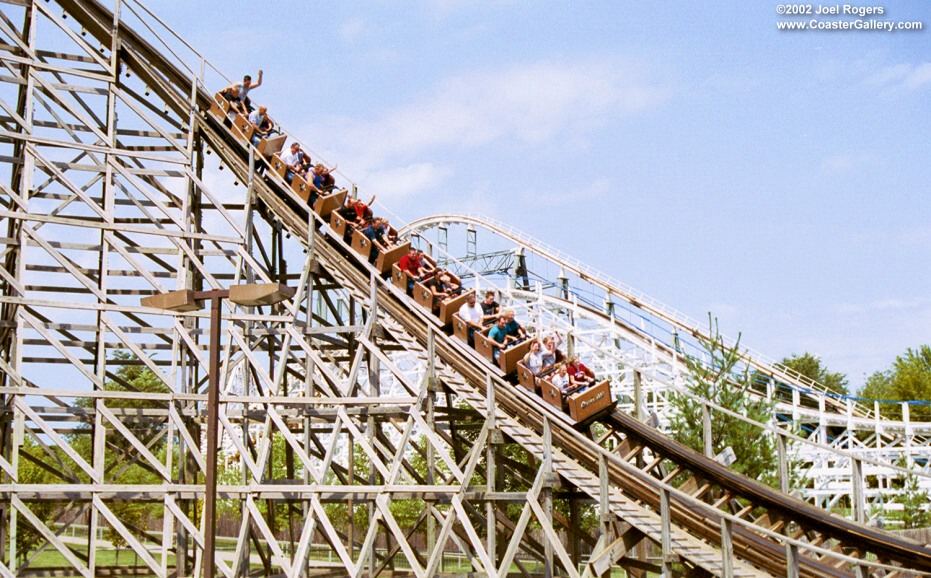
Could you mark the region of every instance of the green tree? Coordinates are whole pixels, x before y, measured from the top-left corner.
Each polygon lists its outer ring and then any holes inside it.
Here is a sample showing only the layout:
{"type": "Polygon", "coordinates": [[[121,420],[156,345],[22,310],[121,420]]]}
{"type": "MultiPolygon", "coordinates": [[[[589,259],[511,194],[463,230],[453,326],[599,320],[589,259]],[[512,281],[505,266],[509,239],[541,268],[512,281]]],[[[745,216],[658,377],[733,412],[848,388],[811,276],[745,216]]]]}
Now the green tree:
{"type": "MultiPolygon", "coordinates": [[[[892,385],[891,372],[887,371],[876,371],[868,377],[864,385],[859,392],[859,396],[873,400],[892,400],[896,399],[896,394],[894,393],[892,385]]],[[[900,408],[884,407],[882,409],[883,416],[894,409],[898,412],[896,415],[901,415],[900,408]]]]}
{"type": "MultiPolygon", "coordinates": [[[[901,517],[903,524],[906,529],[927,527],[931,522],[931,512],[928,511],[927,506],[931,498],[928,492],[920,489],[917,475],[910,473],[904,477],[902,492],[895,497],[895,501],[903,506],[901,517]]],[[[908,467],[904,459],[897,464],[901,467],[908,467]]]]}
{"type": "MultiPolygon", "coordinates": [[[[915,401],[931,399],[931,345],[922,345],[915,349],[909,349],[903,354],[898,356],[888,370],[875,373],[869,377],[860,395],[869,399],[915,401]]],[[[910,404],[910,419],[914,421],[931,421],[931,406],[922,403],[910,404]]],[[[892,418],[902,418],[901,403],[883,404],[882,413],[892,418]]]]}
{"type": "MultiPolygon", "coordinates": [[[[47,450],[28,433],[20,449],[18,482],[22,484],[53,484],[75,481],[62,476],[74,475],[79,480],[84,480],[86,476],[61,449],[50,445],[47,450]],[[62,473],[69,470],[73,474],[62,473]]],[[[160,477],[149,468],[140,465],[138,452],[119,434],[108,428],[107,443],[104,465],[106,482],[121,484],[160,484],[160,477]]],[[[120,367],[105,384],[105,391],[168,392],[169,388],[148,368],[133,355],[117,351],[110,362],[120,367]]],[[[120,520],[131,529],[145,530],[151,518],[160,512],[161,506],[155,503],[127,500],[108,504],[120,520]]],[[[93,463],[91,418],[66,436],[68,443],[87,463],[93,463]]],[[[46,541],[24,518],[20,518],[18,529],[18,556],[21,562],[26,560],[30,552],[46,541]]],[[[65,504],[51,501],[30,502],[29,508],[44,524],[54,526],[65,504]]],[[[125,424],[142,440],[149,440],[161,426],[157,420],[138,419],[125,424]]],[[[111,399],[106,402],[108,408],[134,408],[143,409],[160,407],[164,403],[145,400],[127,400],[111,399]]],[[[164,457],[165,443],[160,439],[148,445],[156,457],[164,457]]],[[[120,549],[126,546],[126,541],[117,532],[110,532],[109,538],[117,549],[117,557],[120,549]]],[[[76,405],[91,410],[95,406],[92,398],[81,398],[76,405]]]]}
{"type": "MultiPolygon", "coordinates": [[[[760,423],[769,423],[773,414],[773,405],[763,397],[751,393],[752,376],[746,366],[740,367],[741,355],[738,341],[731,348],[726,345],[718,330],[716,320],[711,320],[710,339],[700,339],[704,358],[685,354],[684,359],[688,372],[688,387],[693,395],[760,423]]],[[[712,452],[717,455],[730,446],[737,459],[731,468],[749,477],[774,484],[778,463],[775,444],[768,436],[761,436],[758,428],[737,418],[712,410],[711,431],[712,452]]],[[[670,426],[674,439],[701,453],[704,449],[702,405],[690,396],[674,393],[669,400],[675,410],[670,426]]]]}
{"type": "MultiPolygon", "coordinates": [[[[145,460],[124,436],[108,427],[104,466],[107,482],[130,485],[161,484],[161,477],[149,467],[145,460]]],[[[158,376],[134,355],[121,351],[116,351],[110,361],[110,366],[120,366],[104,384],[104,390],[114,392],[167,393],[171,390],[158,376]]],[[[143,502],[136,500],[111,501],[108,506],[128,529],[141,538],[141,533],[147,530],[150,520],[159,516],[162,506],[153,502],[143,502]]],[[[150,450],[159,460],[164,460],[166,448],[164,439],[152,441],[162,426],[159,419],[137,419],[125,424],[150,450]]],[[[141,399],[107,399],[106,406],[111,409],[151,409],[164,408],[164,402],[141,399]]],[[[92,439],[89,423],[72,435],[70,441],[73,447],[90,462],[92,439]]],[[[114,529],[107,536],[116,549],[116,559],[118,562],[120,550],[128,546],[128,541],[114,529]]],[[[78,401],[79,406],[91,408],[95,405],[92,399],[85,398],[78,401]]]]}
{"type": "MultiPolygon", "coordinates": [[[[47,456],[44,449],[27,434],[20,448],[20,455],[18,471],[18,483],[23,485],[34,484],[48,484],[63,483],[62,478],[55,474],[47,467],[41,466],[44,462],[43,458],[47,456]],[[26,458],[27,454],[35,459],[26,458]]],[[[23,517],[19,517],[17,529],[17,552],[18,564],[23,564],[34,549],[45,542],[44,537],[23,517]]],[[[42,500],[28,503],[28,506],[35,516],[47,525],[53,524],[54,519],[61,513],[62,503],[42,500]]],[[[56,448],[49,448],[57,457],[63,454],[56,448]]]]}
{"type": "Polygon", "coordinates": [[[801,374],[823,385],[833,392],[840,394],[847,394],[848,390],[847,386],[848,382],[846,375],[842,373],[829,371],[824,365],[820,357],[807,352],[800,354],[794,354],[783,359],[780,364],[801,374]]]}

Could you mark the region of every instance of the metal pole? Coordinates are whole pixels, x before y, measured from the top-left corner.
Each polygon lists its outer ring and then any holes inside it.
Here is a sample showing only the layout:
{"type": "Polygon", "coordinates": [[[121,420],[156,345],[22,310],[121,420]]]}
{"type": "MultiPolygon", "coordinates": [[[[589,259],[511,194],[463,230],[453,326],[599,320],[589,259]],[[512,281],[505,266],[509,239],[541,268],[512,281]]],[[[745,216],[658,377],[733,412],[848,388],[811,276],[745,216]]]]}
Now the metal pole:
{"type": "MultiPolygon", "coordinates": [[[[543,465],[545,481],[542,488],[543,507],[547,520],[540,522],[552,524],[553,516],[553,493],[552,489],[554,478],[552,454],[552,439],[551,430],[548,418],[544,417],[543,426],[543,465]]],[[[554,556],[554,545],[548,537],[544,543],[544,563],[543,574],[544,578],[551,578],[555,577],[554,556]]]]}
{"type": "Polygon", "coordinates": [[[218,421],[220,356],[221,296],[215,296],[210,299],[209,381],[207,407],[207,441],[204,519],[204,535],[203,578],[213,578],[215,569],[216,507],[216,489],[218,438],[218,421]]]}

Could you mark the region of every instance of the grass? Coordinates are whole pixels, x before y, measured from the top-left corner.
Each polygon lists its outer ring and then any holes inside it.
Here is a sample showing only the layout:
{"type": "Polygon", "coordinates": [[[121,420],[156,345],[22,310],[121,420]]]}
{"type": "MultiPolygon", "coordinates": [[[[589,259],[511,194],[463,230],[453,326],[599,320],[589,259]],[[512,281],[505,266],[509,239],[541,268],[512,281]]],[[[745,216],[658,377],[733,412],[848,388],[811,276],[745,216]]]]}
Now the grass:
{"type": "MultiPolygon", "coordinates": [[[[144,562],[136,556],[131,549],[126,548],[119,551],[118,555],[116,549],[98,549],[96,552],[96,564],[99,566],[131,566],[138,565],[143,566],[144,562]]],[[[71,565],[57,550],[46,550],[38,555],[29,566],[33,568],[70,567],[71,565]]],[[[168,566],[173,566],[175,562],[174,555],[169,555],[168,566]]],[[[158,563],[161,558],[153,556],[158,563]]]]}
{"type": "MultiPolygon", "coordinates": [[[[128,547],[120,550],[118,559],[116,549],[98,549],[96,555],[96,566],[122,566],[129,567],[134,566],[145,567],[144,563],[128,547]]],[[[54,550],[46,550],[37,556],[29,567],[34,569],[45,568],[68,568],[72,565],[58,552],[54,550]]],[[[461,558],[449,556],[444,563],[443,568],[444,572],[462,573],[471,571],[471,567],[467,561],[461,558]]],[[[219,538],[217,544],[218,550],[234,550],[237,539],[229,538],[219,538]]],[[[324,560],[328,557],[319,549],[315,548],[312,552],[311,559],[324,560]]],[[[627,575],[620,569],[612,569],[611,578],[622,578],[627,575]]],[[[538,570],[542,571],[542,567],[537,568],[538,564],[533,562],[529,562],[524,565],[531,571],[538,570]]],[[[171,570],[175,564],[175,555],[169,555],[168,565],[171,570]]],[[[260,565],[252,564],[253,569],[261,569],[260,565]]],[[[159,556],[153,556],[157,562],[161,562],[159,556]]],[[[513,565],[512,570],[517,571],[517,566],[513,565]]],[[[403,562],[399,567],[403,566],[403,562]]]]}

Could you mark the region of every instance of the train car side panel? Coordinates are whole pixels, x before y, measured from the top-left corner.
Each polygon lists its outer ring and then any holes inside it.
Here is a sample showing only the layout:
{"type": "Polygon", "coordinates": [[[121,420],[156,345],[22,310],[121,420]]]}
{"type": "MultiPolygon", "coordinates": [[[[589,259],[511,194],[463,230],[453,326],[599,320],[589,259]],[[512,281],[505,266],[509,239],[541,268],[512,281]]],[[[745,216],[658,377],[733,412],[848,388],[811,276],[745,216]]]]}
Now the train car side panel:
{"type": "Polygon", "coordinates": [[[537,392],[536,378],[532,371],[521,361],[517,363],[517,368],[518,382],[531,391],[537,392]]]}
{"type": "Polygon", "coordinates": [[[309,183],[304,178],[297,174],[292,176],[291,188],[294,193],[306,203],[309,199],[311,189],[309,183]]]}
{"type": "Polygon", "coordinates": [[[413,292],[415,301],[424,308],[432,313],[435,313],[435,299],[431,290],[425,283],[421,281],[415,282],[413,292]]]}
{"type": "Polygon", "coordinates": [[[529,350],[532,343],[532,339],[525,339],[525,340],[508,348],[502,350],[499,356],[499,365],[504,373],[509,374],[515,372],[517,364],[525,355],[529,350]]]}
{"type": "Polygon", "coordinates": [[[375,265],[381,275],[388,273],[393,265],[400,260],[403,256],[409,252],[411,242],[407,241],[393,246],[384,251],[378,250],[378,257],[376,258],[375,265]]]}
{"type": "Polygon", "coordinates": [[[254,131],[254,127],[244,115],[239,114],[234,118],[233,132],[238,138],[245,141],[249,141],[254,131]]]}
{"type": "Polygon", "coordinates": [[[459,339],[468,344],[468,325],[457,313],[453,313],[452,317],[453,333],[459,339]]]}
{"type": "Polygon", "coordinates": [[[493,340],[488,337],[488,328],[480,332],[476,331],[474,334],[475,348],[481,355],[493,363],[493,354],[494,350],[498,345],[493,340]]]}
{"type": "Polygon", "coordinates": [[[348,190],[344,190],[335,191],[325,195],[319,196],[314,206],[314,211],[325,219],[332,213],[338,209],[343,205],[348,194],[348,190]]]}
{"type": "Polygon", "coordinates": [[[279,135],[274,137],[262,139],[257,147],[259,154],[265,157],[269,157],[279,153],[283,148],[284,143],[286,142],[287,136],[285,135],[279,135]]]}
{"type": "Polygon", "coordinates": [[[273,155],[271,161],[271,167],[273,172],[283,179],[285,178],[287,171],[287,167],[283,160],[277,155],[273,155]]]}
{"type": "Polygon", "coordinates": [[[452,315],[460,309],[463,303],[465,303],[468,299],[469,295],[474,294],[475,290],[470,290],[462,293],[461,295],[444,300],[440,303],[439,314],[440,322],[445,326],[452,322],[452,315]]]}
{"type": "Polygon", "coordinates": [[[576,421],[581,422],[613,406],[614,402],[611,395],[610,385],[609,381],[605,380],[580,392],[568,396],[568,401],[569,415],[576,421]]]}
{"type": "Polygon", "coordinates": [[[542,396],[544,401],[561,411],[563,411],[563,398],[562,393],[559,388],[546,379],[539,379],[538,382],[542,396]]]}

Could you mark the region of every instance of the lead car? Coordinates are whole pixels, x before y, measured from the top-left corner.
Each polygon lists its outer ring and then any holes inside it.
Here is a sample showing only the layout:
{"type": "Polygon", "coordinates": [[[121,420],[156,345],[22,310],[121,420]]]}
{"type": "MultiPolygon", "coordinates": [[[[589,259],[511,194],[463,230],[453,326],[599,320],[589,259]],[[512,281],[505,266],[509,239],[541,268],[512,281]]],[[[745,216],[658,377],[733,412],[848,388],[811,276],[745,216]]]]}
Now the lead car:
{"type": "Polygon", "coordinates": [[[617,402],[612,398],[609,380],[604,380],[580,391],[566,394],[562,391],[549,380],[547,375],[535,376],[530,369],[521,362],[517,362],[518,383],[543,398],[545,402],[568,414],[577,425],[584,424],[612,410],[617,402]]]}

